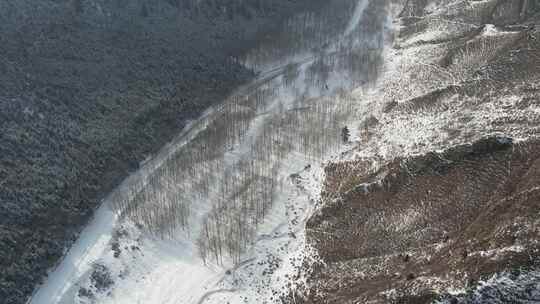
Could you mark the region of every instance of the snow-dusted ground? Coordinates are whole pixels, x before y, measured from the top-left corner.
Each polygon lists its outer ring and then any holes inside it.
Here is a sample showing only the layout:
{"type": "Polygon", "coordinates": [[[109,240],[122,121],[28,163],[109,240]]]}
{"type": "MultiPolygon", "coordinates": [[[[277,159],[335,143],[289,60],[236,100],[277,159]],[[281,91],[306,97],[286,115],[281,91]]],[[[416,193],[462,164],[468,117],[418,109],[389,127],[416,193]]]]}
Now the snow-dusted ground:
{"type": "MultiPolygon", "coordinates": [[[[396,17],[392,24],[387,25],[396,33],[393,47],[385,48],[383,70],[375,86],[354,90],[351,96],[358,101],[355,116],[360,125],[359,132],[363,133],[357,147],[348,153],[350,158],[379,159],[381,163],[399,157],[422,154],[432,151],[441,151],[448,147],[473,142],[488,135],[503,134],[518,141],[538,135],[538,128],[527,128],[510,122],[515,121],[536,121],[540,119],[538,106],[521,107],[517,105],[527,97],[518,96],[509,89],[499,90],[500,83],[496,81],[490,82],[489,76],[478,76],[477,72],[482,71],[499,49],[509,48],[509,53],[513,52],[512,45],[520,33],[503,31],[490,24],[485,25],[459,22],[444,16],[452,12],[452,5],[442,5],[436,0],[428,0],[428,7],[436,7],[440,9],[421,17],[427,21],[427,28],[413,35],[401,37],[396,34],[402,29],[400,19],[396,17]],[[473,29],[482,29],[477,37],[471,38],[470,44],[478,43],[480,46],[475,49],[466,49],[453,56],[453,62],[447,67],[441,67],[440,62],[451,47],[445,40],[462,35],[473,29]],[[489,83],[493,88],[483,97],[457,93],[451,94],[451,87],[461,88],[476,82],[489,83]],[[447,90],[450,92],[438,99],[429,97],[429,94],[447,90]],[[362,122],[368,119],[376,119],[376,123],[365,128],[362,122]],[[417,104],[418,100],[427,96],[426,104],[417,104]],[[489,96],[490,102],[485,101],[489,96]]],[[[397,16],[402,8],[398,6],[392,6],[391,11],[392,16],[397,16]]],[[[455,0],[453,4],[462,8],[468,1],[455,0]]],[[[531,84],[521,83],[524,88],[531,84]]],[[[480,1],[471,5],[480,5],[480,1]]]]}
{"type": "Polygon", "coordinates": [[[531,271],[523,272],[517,271],[513,273],[503,273],[495,275],[488,279],[479,282],[477,287],[468,292],[465,290],[457,290],[452,292],[454,301],[445,299],[435,302],[438,304],[445,304],[454,303],[456,299],[459,299],[459,303],[486,303],[493,304],[516,303],[528,303],[532,304],[540,302],[540,273],[537,271],[531,271]]]}
{"type": "MultiPolygon", "coordinates": [[[[146,187],[153,172],[172,158],[175,152],[195,138],[215,119],[219,119],[220,106],[208,110],[200,120],[192,122],[177,138],[157,155],[147,161],[139,172],[130,177],[104,201],[94,218],[60,264],[33,296],[30,303],[35,304],[64,303],[172,303],[192,304],[213,303],[270,303],[278,301],[279,297],[302,281],[297,275],[303,262],[311,256],[306,244],[304,226],[315,207],[322,185],[324,160],[346,148],[338,144],[321,152],[309,148],[291,150],[281,159],[274,160],[279,168],[277,178],[282,186],[275,195],[271,210],[257,229],[254,242],[238,264],[227,258],[220,265],[200,258],[193,234],[201,230],[199,220],[213,207],[202,201],[196,206],[190,233],[180,233],[172,239],[163,240],[152,236],[128,218],[122,218],[111,208],[111,204],[121,198],[130,199],[135,190],[146,187]],[[96,274],[96,269],[106,269],[100,278],[96,274]]],[[[266,101],[266,111],[255,118],[241,142],[223,155],[223,162],[233,167],[245,154],[272,120],[272,114],[313,107],[319,103],[331,106],[325,109],[329,114],[323,120],[344,119],[330,124],[338,127],[329,142],[340,142],[339,131],[350,115],[333,115],[342,110],[340,103],[351,103],[351,99],[344,98],[354,81],[341,66],[334,67],[319,86],[308,80],[308,71],[320,58],[329,59],[341,56],[338,46],[348,40],[353,47],[359,45],[356,34],[371,1],[360,0],[352,17],[342,36],[336,37],[324,54],[309,54],[299,61],[296,55],[289,63],[297,64],[299,73],[292,82],[284,86],[284,74],[287,66],[280,65],[263,73],[254,83],[239,89],[236,95],[240,95],[262,85],[281,88],[281,94],[266,101]]],[[[306,125],[300,132],[320,133],[316,126],[306,125]]],[[[367,46],[374,41],[366,41],[367,46]]]]}

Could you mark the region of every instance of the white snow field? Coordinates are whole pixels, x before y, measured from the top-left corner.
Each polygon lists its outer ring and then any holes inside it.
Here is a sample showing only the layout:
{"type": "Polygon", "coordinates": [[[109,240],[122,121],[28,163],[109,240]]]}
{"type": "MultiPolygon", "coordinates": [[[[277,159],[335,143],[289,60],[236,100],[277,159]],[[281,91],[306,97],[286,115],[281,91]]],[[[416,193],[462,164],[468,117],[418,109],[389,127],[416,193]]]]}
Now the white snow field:
{"type": "MultiPolygon", "coordinates": [[[[323,163],[347,148],[341,138],[341,130],[352,117],[355,100],[348,93],[361,85],[373,84],[377,60],[384,38],[382,31],[367,34],[362,20],[370,8],[370,1],[359,0],[340,34],[324,38],[307,36],[294,39],[313,39],[305,45],[321,45],[316,52],[311,48],[299,49],[288,58],[275,58],[275,66],[267,64],[256,81],[239,89],[222,104],[210,109],[198,120],[193,122],[170,144],[142,165],[141,169],[110,194],[64,259],[32,297],[30,304],[75,303],[164,303],[186,304],[219,303],[273,303],[303,280],[298,276],[300,266],[310,255],[304,232],[304,224],[316,207],[323,177],[323,163]],[[349,64],[353,58],[357,60],[356,67],[349,64]]],[[[335,26],[305,15],[289,23],[303,24],[307,20],[321,28],[335,26]]],[[[260,54],[253,54],[250,60],[258,58],[260,54]]]]}

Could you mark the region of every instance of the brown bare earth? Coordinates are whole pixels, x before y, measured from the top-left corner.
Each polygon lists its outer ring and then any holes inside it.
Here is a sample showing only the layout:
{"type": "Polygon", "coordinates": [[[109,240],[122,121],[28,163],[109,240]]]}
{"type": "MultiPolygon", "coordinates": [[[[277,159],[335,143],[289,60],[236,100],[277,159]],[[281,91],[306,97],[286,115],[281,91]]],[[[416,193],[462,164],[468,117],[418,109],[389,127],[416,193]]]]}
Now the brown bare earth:
{"type": "Polygon", "coordinates": [[[440,153],[429,153],[422,156],[394,160],[373,174],[361,174],[364,163],[351,162],[329,165],[326,170],[327,178],[323,200],[328,203],[307,224],[309,240],[321,257],[322,263],[314,268],[311,279],[312,284],[307,303],[430,303],[448,288],[463,288],[491,275],[525,266],[534,266],[537,261],[540,245],[540,141],[516,143],[505,137],[490,137],[472,144],[455,147],[440,153]]]}

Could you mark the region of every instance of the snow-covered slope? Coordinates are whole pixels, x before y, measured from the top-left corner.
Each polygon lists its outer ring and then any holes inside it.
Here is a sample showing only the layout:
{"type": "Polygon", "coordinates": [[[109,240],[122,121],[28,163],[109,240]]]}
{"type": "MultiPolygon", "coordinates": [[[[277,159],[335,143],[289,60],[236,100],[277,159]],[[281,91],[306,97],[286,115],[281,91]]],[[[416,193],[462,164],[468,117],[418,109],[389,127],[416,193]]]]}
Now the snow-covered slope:
{"type": "MultiPolygon", "coordinates": [[[[193,123],[158,155],[146,162],[140,171],[133,175],[108,197],[92,222],[83,232],[64,260],[37,291],[31,300],[32,304],[58,303],[275,303],[303,280],[298,277],[300,266],[312,256],[307,248],[304,228],[318,201],[323,178],[323,162],[348,147],[342,143],[341,130],[352,117],[356,101],[348,93],[358,85],[373,83],[385,38],[385,13],[375,1],[336,1],[342,9],[337,11],[351,18],[343,24],[336,21],[336,12],[323,12],[318,16],[299,16],[289,21],[289,25],[307,28],[293,33],[293,38],[303,42],[291,56],[283,57],[278,45],[258,48],[246,63],[256,67],[264,67],[258,80],[241,88],[221,105],[207,111],[205,115],[193,123]],[[254,64],[254,58],[263,58],[264,64],[254,64]],[[312,36],[314,27],[320,32],[312,36]]],[[[277,35],[289,40],[291,33],[283,32],[277,35]]]]}

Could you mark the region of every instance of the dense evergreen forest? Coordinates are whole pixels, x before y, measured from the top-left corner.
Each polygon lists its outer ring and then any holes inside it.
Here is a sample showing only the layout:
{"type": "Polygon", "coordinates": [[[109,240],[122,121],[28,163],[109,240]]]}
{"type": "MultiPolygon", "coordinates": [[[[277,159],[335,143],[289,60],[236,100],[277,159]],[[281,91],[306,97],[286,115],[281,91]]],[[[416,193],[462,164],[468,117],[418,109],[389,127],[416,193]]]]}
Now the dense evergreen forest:
{"type": "Polygon", "coordinates": [[[246,51],[257,46],[257,38],[266,35],[282,20],[297,11],[314,8],[318,2],[310,0],[76,0],[16,1],[0,0],[0,167],[0,298],[7,304],[24,303],[49,269],[55,265],[89,219],[102,198],[146,158],[155,152],[183,128],[188,120],[196,118],[207,107],[221,101],[237,86],[252,78],[255,74],[238,63],[246,51]]]}

